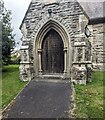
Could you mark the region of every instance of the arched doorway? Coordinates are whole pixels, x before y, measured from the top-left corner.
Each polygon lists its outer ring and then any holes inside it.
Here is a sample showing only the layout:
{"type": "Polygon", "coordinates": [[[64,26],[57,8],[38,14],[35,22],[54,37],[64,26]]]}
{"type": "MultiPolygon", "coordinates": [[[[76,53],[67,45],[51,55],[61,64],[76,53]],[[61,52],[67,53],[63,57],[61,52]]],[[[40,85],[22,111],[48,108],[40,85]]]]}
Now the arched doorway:
{"type": "Polygon", "coordinates": [[[52,30],[48,31],[43,40],[42,45],[42,52],[41,59],[42,67],[42,71],[44,74],[59,73],[63,73],[64,71],[64,53],[63,49],[64,51],[64,46],[63,41],[61,37],[55,30],[51,29],[52,30]]]}
{"type": "MultiPolygon", "coordinates": [[[[62,73],[63,77],[70,77],[70,71],[72,64],[72,51],[71,42],[68,32],[67,32],[65,27],[60,23],[57,21],[53,19],[50,19],[49,21],[44,24],[43,25],[37,33],[35,37],[35,41],[34,54],[34,64],[35,76],[38,77],[43,77],[43,75],[48,75],[50,74],[52,76],[56,75],[53,73],[62,73]],[[48,60],[46,63],[45,61],[50,57],[44,57],[43,57],[45,53],[45,55],[46,56],[48,55],[46,53],[49,53],[47,52],[42,51],[44,50],[48,51],[48,48],[46,47],[49,42],[46,41],[49,41],[45,39],[49,38],[50,34],[54,37],[53,35],[57,36],[56,37],[56,39],[52,40],[54,42],[55,40],[55,45],[56,47],[52,50],[55,50],[56,53],[59,53],[58,51],[62,51],[63,52],[59,52],[63,54],[59,56],[63,56],[62,58],[58,57],[60,59],[56,60],[56,65],[54,66],[58,66],[57,67],[53,67],[47,68],[47,67],[52,65],[50,64],[53,62],[49,63],[50,65],[48,65],[48,60]],[[59,46],[59,44],[62,49],[58,50],[59,46]],[[61,64],[57,64],[58,63],[60,63],[60,62],[57,61],[62,61],[61,64]],[[56,50],[54,49],[56,48],[56,50]],[[61,39],[58,39],[59,38],[61,39]],[[51,68],[53,69],[50,69],[51,68]]],[[[58,58],[56,56],[54,58],[58,58]]],[[[49,56],[51,54],[50,52],[49,56]]],[[[52,63],[54,64],[54,62],[52,63]]],[[[50,47],[49,48],[50,50],[50,47]]]]}

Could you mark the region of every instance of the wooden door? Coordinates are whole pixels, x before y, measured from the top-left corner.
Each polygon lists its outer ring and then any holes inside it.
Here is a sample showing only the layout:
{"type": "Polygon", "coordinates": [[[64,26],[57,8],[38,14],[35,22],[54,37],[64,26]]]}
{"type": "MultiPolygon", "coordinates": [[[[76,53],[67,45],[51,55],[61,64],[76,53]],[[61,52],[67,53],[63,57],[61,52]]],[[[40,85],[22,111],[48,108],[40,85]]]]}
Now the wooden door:
{"type": "Polygon", "coordinates": [[[63,50],[64,48],[63,41],[59,34],[54,30],[50,30],[45,36],[43,41],[42,44],[42,67],[43,73],[63,73],[64,67],[64,54],[63,50]]]}

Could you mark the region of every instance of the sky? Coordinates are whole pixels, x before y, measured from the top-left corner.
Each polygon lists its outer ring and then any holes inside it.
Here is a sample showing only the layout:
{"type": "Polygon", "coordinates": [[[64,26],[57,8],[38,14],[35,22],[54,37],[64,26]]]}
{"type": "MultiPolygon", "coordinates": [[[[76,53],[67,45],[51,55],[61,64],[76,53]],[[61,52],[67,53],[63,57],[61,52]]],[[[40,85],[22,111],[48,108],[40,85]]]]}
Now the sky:
{"type": "MultiPolygon", "coordinates": [[[[14,28],[13,33],[16,34],[15,38],[16,42],[19,42],[21,38],[22,35],[20,29],[19,31],[19,27],[21,23],[28,8],[29,4],[31,1],[32,0],[4,0],[4,4],[7,10],[11,10],[12,14],[11,18],[12,17],[11,23],[12,21],[12,27],[14,28]]],[[[20,45],[18,45],[15,47],[19,49],[20,45]]],[[[21,45],[21,42],[20,43],[21,45]]]]}
{"type": "MultiPolygon", "coordinates": [[[[12,14],[12,22],[11,20],[12,24],[13,28],[14,28],[13,33],[17,34],[16,35],[15,38],[16,42],[20,41],[22,35],[20,29],[19,31],[19,27],[23,19],[26,12],[31,1],[32,0],[4,0],[4,3],[7,10],[11,10],[12,14]]],[[[88,0],[88,2],[94,1],[92,2],[101,1],[105,1],[103,0],[88,0]]],[[[18,50],[21,44],[21,41],[19,46],[18,44],[16,48],[18,48],[18,50]]],[[[87,2],[87,0],[77,0],[80,1],[87,2]]],[[[47,0],[42,0],[45,1],[49,1],[47,0]]],[[[49,0],[52,1],[54,0],[49,0]]]]}

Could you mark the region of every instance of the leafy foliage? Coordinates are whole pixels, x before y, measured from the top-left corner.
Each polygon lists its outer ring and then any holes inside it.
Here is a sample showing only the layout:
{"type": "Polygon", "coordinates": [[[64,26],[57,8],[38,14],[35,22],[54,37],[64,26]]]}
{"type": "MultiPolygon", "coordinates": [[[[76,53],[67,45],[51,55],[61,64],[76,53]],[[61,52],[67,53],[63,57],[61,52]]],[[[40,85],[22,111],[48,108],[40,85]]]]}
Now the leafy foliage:
{"type": "Polygon", "coordinates": [[[15,36],[12,32],[13,32],[13,28],[11,26],[11,11],[7,10],[4,8],[2,15],[2,57],[3,63],[4,63],[8,64],[10,60],[10,54],[13,49],[15,45],[14,35],[15,36]]]}

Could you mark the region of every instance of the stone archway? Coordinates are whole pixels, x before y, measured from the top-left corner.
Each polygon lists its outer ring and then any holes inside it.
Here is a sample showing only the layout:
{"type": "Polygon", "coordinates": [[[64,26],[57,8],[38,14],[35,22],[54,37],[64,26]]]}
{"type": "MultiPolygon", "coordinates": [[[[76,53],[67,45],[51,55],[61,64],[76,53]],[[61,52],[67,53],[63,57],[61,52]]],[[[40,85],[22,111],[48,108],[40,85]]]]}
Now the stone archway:
{"type": "Polygon", "coordinates": [[[63,73],[64,69],[64,54],[63,50],[64,48],[63,41],[61,37],[55,30],[51,29],[45,36],[42,43],[42,50],[41,59],[42,73],[47,74],[63,73]]]}
{"type": "MultiPolygon", "coordinates": [[[[72,57],[72,51],[70,42],[70,38],[67,32],[66,33],[66,29],[61,25],[63,24],[58,23],[58,21],[50,19],[50,20],[43,25],[38,31],[35,38],[35,45],[34,52],[35,50],[34,58],[35,74],[37,76],[42,75],[43,73],[42,58],[42,54],[43,50],[42,52],[43,48],[42,50],[43,46],[42,48],[43,41],[48,32],[52,30],[55,31],[62,40],[63,48],[63,57],[64,61],[62,69],[63,69],[61,73],[63,73],[63,75],[67,75],[70,76],[70,71],[72,63],[71,61],[72,57]]],[[[60,72],[61,71],[57,72],[60,73],[60,72]]]]}

